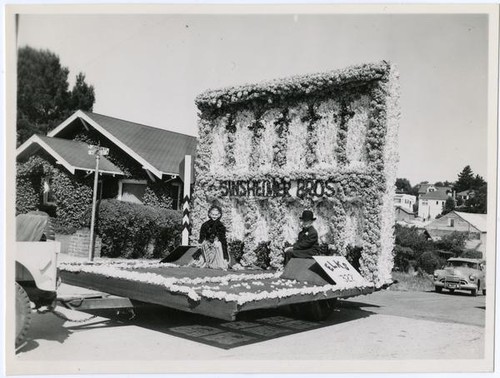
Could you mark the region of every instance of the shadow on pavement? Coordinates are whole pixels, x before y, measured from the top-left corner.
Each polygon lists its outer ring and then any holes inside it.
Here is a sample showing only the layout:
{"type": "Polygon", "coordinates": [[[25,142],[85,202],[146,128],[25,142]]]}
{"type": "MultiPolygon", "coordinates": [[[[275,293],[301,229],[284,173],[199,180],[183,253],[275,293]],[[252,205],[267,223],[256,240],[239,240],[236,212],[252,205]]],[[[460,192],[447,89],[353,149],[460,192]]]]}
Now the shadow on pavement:
{"type": "Polygon", "coordinates": [[[38,340],[45,340],[56,341],[62,344],[68,338],[71,333],[63,326],[65,321],[57,317],[51,313],[40,314],[36,313],[32,313],[32,321],[28,333],[26,343],[21,347],[16,350],[16,354],[18,354],[36,349],[39,345],[38,340]]]}
{"type": "Polygon", "coordinates": [[[136,318],[131,321],[134,325],[178,337],[224,349],[229,349],[261,342],[298,333],[330,326],[361,318],[371,316],[373,312],[362,310],[353,305],[343,309],[340,305],[326,320],[318,321],[305,320],[294,317],[285,309],[256,310],[238,314],[237,319],[231,322],[194,314],[179,311],[163,307],[151,308],[147,310],[143,309],[136,318]]]}

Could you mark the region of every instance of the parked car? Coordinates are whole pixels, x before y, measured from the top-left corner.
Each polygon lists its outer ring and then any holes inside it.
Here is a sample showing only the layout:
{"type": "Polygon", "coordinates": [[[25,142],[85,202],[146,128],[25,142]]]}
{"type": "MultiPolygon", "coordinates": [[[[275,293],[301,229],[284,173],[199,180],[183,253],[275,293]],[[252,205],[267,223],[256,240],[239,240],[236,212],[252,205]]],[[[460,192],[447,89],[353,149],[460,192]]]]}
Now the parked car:
{"type": "Polygon", "coordinates": [[[456,290],[465,290],[470,291],[473,296],[477,295],[478,291],[482,291],[483,295],[486,295],[485,266],[485,261],[481,259],[462,258],[456,257],[448,259],[446,265],[442,269],[434,271],[434,279],[435,291],[439,293],[442,289],[446,289],[453,293],[456,290]]]}

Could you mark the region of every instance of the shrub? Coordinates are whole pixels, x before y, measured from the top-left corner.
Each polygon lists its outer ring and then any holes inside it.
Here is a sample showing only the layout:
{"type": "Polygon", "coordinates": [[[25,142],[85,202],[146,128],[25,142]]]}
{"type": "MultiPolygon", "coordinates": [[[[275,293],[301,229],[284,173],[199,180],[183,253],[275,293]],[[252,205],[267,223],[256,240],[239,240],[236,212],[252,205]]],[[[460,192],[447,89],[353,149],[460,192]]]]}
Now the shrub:
{"type": "Polygon", "coordinates": [[[444,236],[439,240],[435,242],[436,248],[448,251],[451,251],[455,253],[461,253],[464,247],[465,243],[467,239],[467,233],[455,231],[450,234],[444,236]]]}
{"type": "Polygon", "coordinates": [[[407,272],[411,266],[415,264],[416,253],[412,248],[408,247],[403,247],[397,244],[394,249],[394,268],[398,270],[403,272],[407,272]]]}
{"type": "Polygon", "coordinates": [[[231,255],[236,263],[240,263],[242,257],[244,252],[243,247],[244,249],[244,244],[242,241],[238,240],[233,240],[228,243],[228,251],[230,255],[231,255]]]}
{"type": "Polygon", "coordinates": [[[396,244],[402,247],[407,247],[411,248],[414,252],[421,252],[429,250],[433,248],[433,243],[427,239],[423,232],[415,227],[406,227],[396,224],[395,227],[395,244],[396,244]]]}
{"type": "MultiPolygon", "coordinates": [[[[115,200],[101,200],[98,205],[96,221],[96,232],[102,239],[102,246],[101,255],[107,257],[144,258],[161,258],[165,256],[180,243],[182,227],[181,221],[182,215],[180,211],[168,210],[115,200]]],[[[91,213],[89,209],[82,220],[82,226],[90,226],[91,213]]]]}
{"type": "Polygon", "coordinates": [[[436,253],[431,251],[423,252],[419,257],[417,261],[417,267],[421,269],[427,273],[431,274],[437,269],[441,268],[445,264],[446,260],[439,257],[436,253]]]}
{"type": "Polygon", "coordinates": [[[270,265],[270,247],[269,249],[270,242],[262,242],[260,243],[259,243],[255,251],[256,259],[255,265],[263,269],[267,269],[270,265]]]}

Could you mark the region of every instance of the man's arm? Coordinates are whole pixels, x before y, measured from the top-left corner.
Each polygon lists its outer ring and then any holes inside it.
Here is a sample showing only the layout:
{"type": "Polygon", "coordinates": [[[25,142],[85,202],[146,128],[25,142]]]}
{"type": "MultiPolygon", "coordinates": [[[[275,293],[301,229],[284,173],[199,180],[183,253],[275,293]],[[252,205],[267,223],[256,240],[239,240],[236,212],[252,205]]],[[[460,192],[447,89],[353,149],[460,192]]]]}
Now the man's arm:
{"type": "Polygon", "coordinates": [[[299,236],[299,239],[293,246],[294,249],[308,249],[314,246],[318,241],[318,235],[315,229],[309,229],[308,231],[299,236]]]}

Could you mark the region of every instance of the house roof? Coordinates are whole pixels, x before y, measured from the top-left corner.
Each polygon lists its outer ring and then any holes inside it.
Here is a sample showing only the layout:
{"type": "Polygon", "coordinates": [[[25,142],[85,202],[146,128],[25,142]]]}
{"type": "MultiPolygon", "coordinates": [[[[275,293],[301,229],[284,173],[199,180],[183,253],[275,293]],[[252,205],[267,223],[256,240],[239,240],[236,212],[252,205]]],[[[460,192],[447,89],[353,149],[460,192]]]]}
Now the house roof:
{"type": "Polygon", "coordinates": [[[414,212],[411,211],[403,207],[399,206],[395,206],[396,211],[398,211],[398,209],[401,211],[405,212],[405,213],[410,215],[414,215],[414,212]]]}
{"type": "Polygon", "coordinates": [[[53,137],[65,135],[66,130],[80,124],[77,120],[83,121],[101,133],[142,165],[160,179],[163,174],[179,175],[179,165],[186,155],[191,155],[194,159],[196,151],[197,137],[144,125],[90,112],[78,111],[47,135],[53,137]]]}
{"type": "Polygon", "coordinates": [[[420,197],[420,199],[429,200],[445,200],[449,197],[447,193],[445,191],[439,190],[437,190],[435,191],[424,194],[423,193],[420,197]]]}
{"type": "MultiPolygon", "coordinates": [[[[94,156],[88,153],[89,148],[88,144],[77,141],[38,135],[33,135],[22,145],[17,150],[17,159],[27,159],[39,150],[43,149],[57,160],[57,162],[65,167],[73,174],[76,170],[91,171],[95,170],[96,161],[94,156]]],[[[106,174],[123,175],[122,171],[104,156],[99,160],[99,172],[106,174]]]]}
{"type": "Polygon", "coordinates": [[[455,211],[456,214],[476,228],[480,231],[483,232],[487,232],[487,214],[468,213],[455,211]]]}
{"type": "Polygon", "coordinates": [[[431,187],[435,188],[437,192],[438,191],[444,191],[442,192],[452,191],[452,188],[450,187],[446,187],[436,186],[432,184],[420,184],[419,187],[418,192],[419,194],[423,194],[427,193],[428,188],[431,187]]]}

